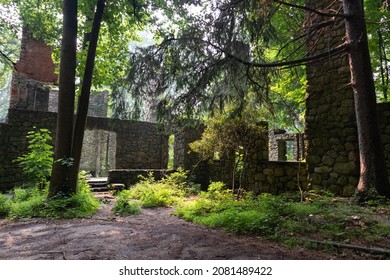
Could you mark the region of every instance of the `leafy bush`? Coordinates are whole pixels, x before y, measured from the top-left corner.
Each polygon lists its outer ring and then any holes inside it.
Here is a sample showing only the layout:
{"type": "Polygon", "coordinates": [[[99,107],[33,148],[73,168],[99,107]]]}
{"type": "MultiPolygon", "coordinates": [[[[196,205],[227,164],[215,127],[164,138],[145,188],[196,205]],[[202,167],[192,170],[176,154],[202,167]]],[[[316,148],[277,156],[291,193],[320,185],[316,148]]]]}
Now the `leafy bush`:
{"type": "Polygon", "coordinates": [[[10,200],[6,195],[2,194],[0,194],[0,218],[8,216],[9,213],[11,208],[11,204],[10,200]]]}
{"type": "Polygon", "coordinates": [[[134,199],[138,199],[144,207],[166,207],[174,205],[179,203],[183,201],[186,194],[190,192],[187,182],[187,173],[181,169],[176,172],[170,174],[166,176],[162,179],[158,181],[156,181],[151,173],[146,177],[141,177],[141,181],[128,191],[129,198],[134,199]]]}
{"type": "Polygon", "coordinates": [[[29,151],[17,158],[14,162],[18,164],[22,169],[30,185],[35,186],[43,187],[47,179],[50,175],[53,161],[53,148],[51,144],[48,143],[52,140],[48,129],[37,129],[35,126],[33,131],[28,132],[27,138],[29,143],[28,148],[29,151]]]}
{"type": "Polygon", "coordinates": [[[9,218],[28,218],[37,217],[41,216],[41,211],[43,210],[45,202],[47,191],[42,191],[35,187],[31,187],[26,189],[18,187],[14,189],[14,195],[11,201],[11,206],[9,214],[9,218]]]}
{"type": "Polygon", "coordinates": [[[121,216],[132,215],[136,215],[141,213],[141,207],[140,203],[136,202],[131,202],[131,196],[128,190],[122,190],[118,195],[116,199],[116,203],[114,207],[112,209],[113,211],[121,216]]]}

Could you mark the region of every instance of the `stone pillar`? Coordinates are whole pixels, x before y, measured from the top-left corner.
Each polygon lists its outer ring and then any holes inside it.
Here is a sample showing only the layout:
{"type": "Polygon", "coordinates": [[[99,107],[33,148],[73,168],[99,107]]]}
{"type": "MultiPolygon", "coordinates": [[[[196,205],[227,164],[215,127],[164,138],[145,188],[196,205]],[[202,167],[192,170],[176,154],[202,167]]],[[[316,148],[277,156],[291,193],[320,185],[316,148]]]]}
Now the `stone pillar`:
{"type": "MultiPolygon", "coordinates": [[[[350,74],[347,53],[336,55],[307,65],[307,83],[305,129],[305,143],[307,150],[306,157],[309,183],[312,188],[318,190],[327,190],[340,195],[349,195],[353,193],[358,180],[359,164],[358,146],[353,94],[350,84],[350,74]]],[[[345,34],[344,21],[336,17],[334,22],[314,32],[306,44],[308,55],[312,55],[324,52],[343,43],[345,34]]],[[[340,9],[341,2],[307,0],[305,4],[311,8],[332,13],[340,9]]],[[[333,19],[329,17],[323,17],[316,14],[307,12],[306,17],[306,26],[308,30],[333,19]]]]}
{"type": "Polygon", "coordinates": [[[58,77],[54,72],[55,66],[51,57],[52,49],[41,40],[34,39],[29,31],[25,29],[23,31],[20,58],[16,65],[11,84],[10,108],[44,111],[48,111],[49,88],[44,85],[57,83],[58,77]]]}
{"type": "Polygon", "coordinates": [[[201,161],[200,163],[198,157],[195,152],[192,152],[189,146],[189,144],[201,138],[204,128],[203,127],[199,128],[185,128],[179,132],[174,135],[175,139],[174,144],[174,170],[180,167],[184,169],[189,171],[195,177],[194,180],[197,183],[201,184],[203,188],[206,188],[209,183],[209,173],[208,166],[207,162],[201,161]]]}

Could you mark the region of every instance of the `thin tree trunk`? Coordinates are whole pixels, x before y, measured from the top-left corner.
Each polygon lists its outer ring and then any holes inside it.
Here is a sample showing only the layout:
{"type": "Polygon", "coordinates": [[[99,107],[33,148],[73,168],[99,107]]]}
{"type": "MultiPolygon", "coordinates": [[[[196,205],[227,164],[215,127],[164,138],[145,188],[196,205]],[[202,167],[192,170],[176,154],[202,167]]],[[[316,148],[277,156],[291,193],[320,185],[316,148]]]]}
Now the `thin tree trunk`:
{"type": "Polygon", "coordinates": [[[344,12],[347,16],[345,20],[346,33],[346,37],[349,44],[349,61],[351,73],[351,83],[353,88],[357,126],[360,160],[360,176],[356,192],[358,201],[363,201],[366,197],[369,189],[375,187],[380,195],[384,195],[390,198],[390,191],[383,149],[381,141],[377,119],[377,113],[375,89],[372,70],[369,53],[362,1],[350,0],[343,0],[344,12]]]}
{"type": "Polygon", "coordinates": [[[54,158],[54,162],[52,172],[48,197],[52,197],[60,193],[67,194],[76,191],[70,188],[69,181],[71,166],[64,164],[64,160],[69,160],[71,157],[73,126],[75,91],[76,61],[77,20],[77,0],[63,0],[63,27],[59,82],[59,95],[56,134],[54,158]]]}
{"type": "Polygon", "coordinates": [[[92,26],[92,30],[88,48],[86,66],[84,74],[81,92],[78,104],[76,122],[74,131],[72,153],[72,157],[74,161],[71,172],[70,183],[72,189],[77,189],[78,173],[79,168],[85,129],[88,111],[89,103],[90,91],[92,83],[93,72],[94,68],[97,44],[102,18],[105,6],[105,0],[98,0],[95,14],[92,26]]]}

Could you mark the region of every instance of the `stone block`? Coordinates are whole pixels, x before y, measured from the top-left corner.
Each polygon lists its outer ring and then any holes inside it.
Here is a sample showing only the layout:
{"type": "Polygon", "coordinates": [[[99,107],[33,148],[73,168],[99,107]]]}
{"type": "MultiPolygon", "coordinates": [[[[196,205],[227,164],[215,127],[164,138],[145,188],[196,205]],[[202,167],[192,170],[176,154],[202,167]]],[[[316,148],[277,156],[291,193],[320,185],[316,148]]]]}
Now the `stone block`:
{"type": "Polygon", "coordinates": [[[326,174],[330,173],[332,170],[332,168],[327,166],[321,166],[319,167],[315,167],[314,170],[315,173],[326,174]]]}
{"type": "Polygon", "coordinates": [[[284,175],[285,174],[284,169],[280,167],[276,167],[274,171],[274,176],[280,177],[284,175]]]}
{"type": "Polygon", "coordinates": [[[334,172],[340,174],[347,175],[351,175],[355,173],[357,167],[355,162],[347,162],[343,163],[336,163],[333,169],[334,172]]]}
{"type": "Polygon", "coordinates": [[[269,168],[267,168],[263,170],[263,174],[269,176],[273,176],[274,174],[274,170],[269,168]]]}

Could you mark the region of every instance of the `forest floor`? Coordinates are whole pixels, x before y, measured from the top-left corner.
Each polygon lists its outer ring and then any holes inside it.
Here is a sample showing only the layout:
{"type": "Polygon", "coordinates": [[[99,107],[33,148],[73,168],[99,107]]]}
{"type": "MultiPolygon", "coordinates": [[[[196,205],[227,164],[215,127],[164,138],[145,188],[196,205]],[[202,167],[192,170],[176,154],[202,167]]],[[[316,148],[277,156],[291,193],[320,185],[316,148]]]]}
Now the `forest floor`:
{"type": "Polygon", "coordinates": [[[133,259],[141,260],[156,259],[189,259],[193,260],[238,259],[269,259],[273,260],[286,259],[377,259],[385,257],[344,249],[323,251],[299,247],[290,248],[280,243],[268,240],[262,237],[242,236],[184,221],[176,216],[171,215],[173,208],[163,208],[143,209],[140,215],[123,217],[115,215],[111,210],[114,203],[113,196],[105,198],[109,203],[103,205],[96,214],[89,218],[77,219],[65,219],[59,220],[38,218],[12,221],[4,219],[0,220],[0,259],[80,259],[85,260],[92,259],[97,260],[112,259],[116,260],[133,259]]]}

